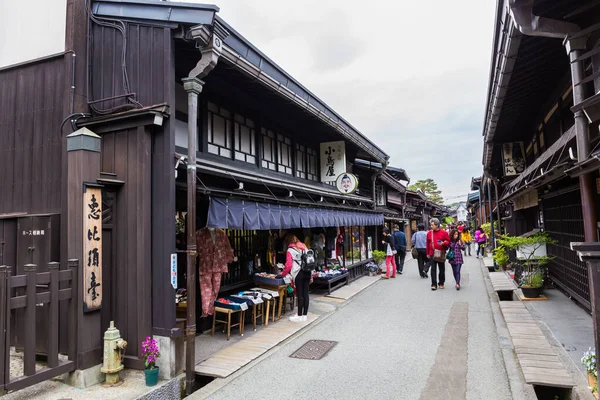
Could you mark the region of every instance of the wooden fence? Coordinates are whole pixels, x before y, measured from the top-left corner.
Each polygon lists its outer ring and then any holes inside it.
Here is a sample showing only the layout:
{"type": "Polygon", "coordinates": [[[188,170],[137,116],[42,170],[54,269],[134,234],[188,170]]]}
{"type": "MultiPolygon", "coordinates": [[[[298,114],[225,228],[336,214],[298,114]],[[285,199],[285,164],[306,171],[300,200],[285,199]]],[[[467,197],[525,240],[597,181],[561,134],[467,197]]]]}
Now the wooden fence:
{"type": "Polygon", "coordinates": [[[48,263],[48,272],[37,272],[37,265],[31,264],[23,266],[24,274],[11,276],[11,266],[0,266],[0,333],[5,333],[0,338],[0,393],[22,389],[76,369],[76,326],[79,260],[68,260],[68,269],[60,270],[60,264],[55,262],[48,263]],[[23,325],[23,342],[23,376],[11,376],[10,348],[11,310],[21,310],[18,318],[24,318],[23,325]],[[36,371],[36,335],[44,335],[48,341],[46,366],[36,371]],[[49,312],[47,330],[36,326],[36,306],[47,303],[49,312]],[[59,305],[61,301],[68,301],[68,332],[60,332],[59,305]],[[68,335],[68,360],[59,360],[59,335],[68,335]]]}

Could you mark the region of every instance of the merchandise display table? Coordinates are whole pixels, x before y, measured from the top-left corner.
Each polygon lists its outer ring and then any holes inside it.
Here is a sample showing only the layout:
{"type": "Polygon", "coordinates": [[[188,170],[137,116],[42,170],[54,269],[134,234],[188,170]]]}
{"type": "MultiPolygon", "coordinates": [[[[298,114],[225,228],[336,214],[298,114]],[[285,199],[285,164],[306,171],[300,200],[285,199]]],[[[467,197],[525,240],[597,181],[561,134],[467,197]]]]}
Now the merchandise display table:
{"type": "MultiPolygon", "coordinates": [[[[262,296],[256,296],[251,292],[241,292],[236,295],[229,296],[228,298],[235,302],[246,302],[248,306],[252,308],[252,314],[253,328],[256,332],[257,320],[262,317],[262,324],[265,325],[265,314],[264,310],[265,302],[268,307],[269,299],[273,296],[265,295],[269,297],[264,299],[264,301],[262,296]]],[[[268,320],[268,313],[267,318],[268,320]]]]}
{"type": "MultiPolygon", "coordinates": [[[[255,291],[265,291],[273,296],[273,321],[275,321],[275,304],[277,301],[278,305],[277,320],[281,318],[282,309],[287,293],[287,284],[283,284],[277,285],[278,284],[270,285],[272,284],[254,282],[259,286],[250,290],[255,291]]],[[[267,324],[268,326],[269,305],[267,307],[267,324]]],[[[280,281],[276,279],[275,281],[280,281]]]]}
{"type": "Polygon", "coordinates": [[[340,286],[349,284],[349,273],[345,273],[333,277],[328,279],[324,277],[313,277],[313,285],[318,286],[327,286],[327,290],[328,294],[331,294],[332,288],[336,288],[340,286]]]}

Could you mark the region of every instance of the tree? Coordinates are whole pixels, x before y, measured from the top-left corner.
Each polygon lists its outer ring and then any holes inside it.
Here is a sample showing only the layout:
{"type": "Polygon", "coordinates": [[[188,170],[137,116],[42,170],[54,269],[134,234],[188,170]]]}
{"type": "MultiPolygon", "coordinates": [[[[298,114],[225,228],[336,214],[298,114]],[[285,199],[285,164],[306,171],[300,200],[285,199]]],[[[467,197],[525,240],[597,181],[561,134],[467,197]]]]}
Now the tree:
{"type": "Polygon", "coordinates": [[[432,201],[442,205],[443,199],[441,195],[441,191],[439,190],[437,185],[433,179],[428,178],[424,180],[419,180],[413,184],[409,186],[409,190],[415,191],[419,190],[432,201]]]}

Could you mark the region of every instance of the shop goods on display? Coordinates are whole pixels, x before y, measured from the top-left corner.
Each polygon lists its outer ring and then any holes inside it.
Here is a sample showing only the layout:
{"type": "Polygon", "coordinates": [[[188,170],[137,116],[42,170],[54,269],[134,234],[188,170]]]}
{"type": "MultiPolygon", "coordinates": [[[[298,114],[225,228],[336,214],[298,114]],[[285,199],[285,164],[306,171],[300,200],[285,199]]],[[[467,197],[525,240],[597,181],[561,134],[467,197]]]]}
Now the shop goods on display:
{"type": "Polygon", "coordinates": [[[316,278],[331,279],[337,276],[348,273],[348,272],[347,268],[339,266],[340,265],[335,265],[331,267],[325,267],[320,271],[314,273],[312,276],[316,278]]]}
{"type": "Polygon", "coordinates": [[[286,285],[286,283],[283,278],[277,278],[277,275],[273,274],[265,273],[256,273],[254,276],[254,282],[256,283],[260,283],[273,286],[277,286],[286,285]]]}
{"type": "Polygon", "coordinates": [[[218,299],[214,301],[214,306],[217,307],[234,310],[242,310],[244,311],[248,309],[248,307],[247,303],[242,301],[240,302],[236,302],[228,298],[218,298],[218,299]]]}

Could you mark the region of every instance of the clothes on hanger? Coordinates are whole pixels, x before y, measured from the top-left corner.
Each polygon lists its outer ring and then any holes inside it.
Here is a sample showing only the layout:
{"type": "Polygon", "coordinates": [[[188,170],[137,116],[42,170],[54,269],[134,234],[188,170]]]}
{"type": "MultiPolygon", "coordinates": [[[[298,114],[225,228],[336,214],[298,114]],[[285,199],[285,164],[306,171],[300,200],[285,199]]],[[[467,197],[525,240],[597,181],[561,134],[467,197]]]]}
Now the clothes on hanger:
{"type": "Polygon", "coordinates": [[[214,302],[217,298],[220,289],[222,274],[228,272],[228,263],[232,262],[234,258],[234,254],[226,234],[222,229],[204,228],[196,232],[197,250],[199,261],[199,279],[202,301],[202,316],[205,317],[214,313],[214,302]]]}

